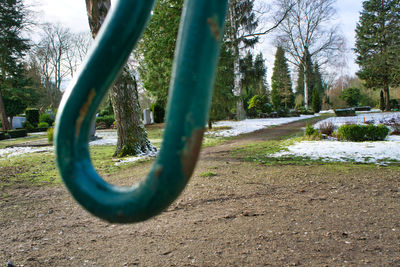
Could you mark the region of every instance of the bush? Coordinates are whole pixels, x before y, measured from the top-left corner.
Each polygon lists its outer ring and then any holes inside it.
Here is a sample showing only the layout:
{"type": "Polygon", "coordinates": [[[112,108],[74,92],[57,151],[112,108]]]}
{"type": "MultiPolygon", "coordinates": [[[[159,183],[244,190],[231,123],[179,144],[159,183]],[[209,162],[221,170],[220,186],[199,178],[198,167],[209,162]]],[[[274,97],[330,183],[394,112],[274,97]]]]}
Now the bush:
{"type": "Polygon", "coordinates": [[[48,128],[47,133],[47,137],[49,142],[52,143],[54,139],[54,128],[48,128]]]}
{"type": "Polygon", "coordinates": [[[26,137],[27,135],[27,130],[25,129],[19,129],[15,130],[11,130],[7,132],[11,139],[12,138],[17,138],[26,137]]]}
{"type": "Polygon", "coordinates": [[[39,122],[39,110],[37,109],[29,108],[25,110],[26,121],[28,121],[33,127],[37,127],[37,126],[39,122]]]}
{"type": "Polygon", "coordinates": [[[361,94],[361,93],[359,88],[348,88],[344,90],[343,90],[340,96],[340,98],[344,100],[347,104],[349,106],[357,106],[359,102],[361,94]]]}
{"type": "Polygon", "coordinates": [[[369,106],[361,106],[359,107],[355,107],[355,111],[370,111],[371,109],[371,107],[369,106]]]}
{"type": "MultiPolygon", "coordinates": [[[[48,126],[53,124],[54,123],[54,119],[53,119],[52,115],[51,115],[47,113],[42,113],[40,116],[39,122],[45,122],[49,125],[48,126]]],[[[40,127],[39,125],[38,127],[40,127]]]]}
{"type": "Polygon", "coordinates": [[[151,108],[152,112],[153,112],[154,120],[155,123],[163,123],[165,118],[165,110],[163,106],[158,102],[157,102],[153,104],[151,108]]]}
{"type": "Polygon", "coordinates": [[[364,141],[373,141],[384,140],[389,133],[389,128],[384,125],[374,126],[376,125],[342,125],[338,130],[337,135],[339,139],[343,140],[359,142],[364,141]]]}
{"type": "Polygon", "coordinates": [[[26,121],[22,123],[23,127],[24,128],[29,132],[32,131],[35,127],[28,121],[26,121]]]}
{"type": "Polygon", "coordinates": [[[41,122],[38,124],[38,128],[47,128],[45,129],[49,128],[49,124],[46,122],[41,122]]]}
{"type": "Polygon", "coordinates": [[[339,117],[354,116],[356,115],[355,110],[354,108],[348,108],[344,109],[335,109],[334,111],[336,115],[337,116],[339,117]]]}
{"type": "Polygon", "coordinates": [[[108,116],[98,117],[97,117],[95,121],[96,125],[101,124],[103,124],[107,127],[105,128],[110,128],[112,124],[113,125],[115,118],[114,120],[114,115],[106,115],[108,116]]]}
{"type": "Polygon", "coordinates": [[[4,132],[0,132],[0,140],[3,140],[7,138],[6,133],[4,132]]]}
{"type": "Polygon", "coordinates": [[[306,124],[305,135],[307,136],[311,136],[313,135],[318,134],[318,130],[314,128],[308,124],[306,124]]]}
{"type": "Polygon", "coordinates": [[[300,114],[305,115],[314,115],[314,112],[310,111],[312,110],[307,110],[304,106],[300,106],[296,109],[300,114]]]}
{"type": "Polygon", "coordinates": [[[329,122],[324,122],[326,123],[321,123],[319,126],[319,130],[321,133],[322,134],[329,135],[327,136],[332,136],[333,133],[335,129],[335,125],[333,123],[329,122]]]}
{"type": "Polygon", "coordinates": [[[390,99],[390,105],[391,109],[398,109],[399,107],[399,103],[397,99],[390,99]]]}

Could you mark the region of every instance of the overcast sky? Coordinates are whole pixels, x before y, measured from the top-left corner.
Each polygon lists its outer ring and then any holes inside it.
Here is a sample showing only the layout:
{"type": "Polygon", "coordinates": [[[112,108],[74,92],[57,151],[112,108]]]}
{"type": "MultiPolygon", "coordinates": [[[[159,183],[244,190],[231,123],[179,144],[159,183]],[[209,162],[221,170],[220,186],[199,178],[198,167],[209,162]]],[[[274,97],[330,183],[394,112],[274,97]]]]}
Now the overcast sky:
{"type": "MultiPolygon", "coordinates": [[[[34,3],[42,21],[47,22],[58,22],[68,27],[77,32],[89,30],[85,7],[85,0],[23,0],[28,3],[34,3]]],[[[351,50],[354,46],[355,27],[359,17],[359,13],[362,8],[362,0],[337,0],[336,8],[337,10],[337,21],[341,27],[342,32],[346,38],[349,50],[348,59],[348,68],[347,73],[353,75],[358,68],[354,61],[355,57],[351,50]]],[[[266,38],[262,39],[262,43],[258,45],[258,50],[262,51],[266,60],[266,64],[268,68],[268,81],[272,75],[272,69],[275,51],[275,49],[272,44],[271,36],[266,38]]]]}

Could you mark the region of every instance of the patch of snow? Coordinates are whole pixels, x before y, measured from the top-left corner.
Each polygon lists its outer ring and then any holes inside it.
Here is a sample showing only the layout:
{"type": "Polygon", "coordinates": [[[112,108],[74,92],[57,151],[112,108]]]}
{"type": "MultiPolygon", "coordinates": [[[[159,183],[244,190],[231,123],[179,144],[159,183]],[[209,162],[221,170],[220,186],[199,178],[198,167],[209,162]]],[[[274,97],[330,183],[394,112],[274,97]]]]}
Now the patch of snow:
{"type": "Polygon", "coordinates": [[[322,110],[318,113],[321,114],[334,114],[334,110],[330,109],[331,110],[322,110]]]}
{"type": "Polygon", "coordinates": [[[392,119],[396,119],[396,120],[400,121],[400,113],[398,112],[391,112],[387,113],[370,113],[362,114],[354,116],[346,117],[331,117],[319,122],[314,125],[315,128],[319,128],[320,125],[324,123],[331,123],[338,127],[345,124],[362,124],[365,122],[372,122],[376,125],[384,123],[392,119]]]}
{"type": "Polygon", "coordinates": [[[303,141],[288,147],[286,151],[279,152],[272,155],[274,157],[287,157],[294,156],[307,157],[311,159],[321,159],[324,161],[354,162],[369,163],[389,163],[395,161],[400,161],[400,136],[390,136],[389,141],[371,142],[351,142],[329,141],[303,141]]]}
{"type": "Polygon", "coordinates": [[[54,148],[49,146],[50,147],[16,147],[0,149],[0,158],[4,158],[7,157],[7,158],[19,156],[26,154],[32,153],[49,152],[53,152],[54,150],[54,148]]]}
{"type": "Polygon", "coordinates": [[[102,146],[103,145],[117,145],[117,131],[115,130],[98,130],[97,132],[96,130],[96,135],[99,139],[89,142],[90,147],[91,146],[96,145],[102,146]]]}
{"type": "Polygon", "coordinates": [[[158,153],[159,152],[154,150],[152,151],[149,150],[147,153],[140,154],[136,156],[131,157],[127,157],[115,163],[116,166],[128,163],[135,162],[142,160],[148,160],[148,159],[156,157],[158,153]]]}
{"type": "Polygon", "coordinates": [[[224,130],[213,132],[209,132],[205,133],[209,136],[218,137],[229,137],[252,132],[271,126],[275,126],[285,124],[292,122],[309,118],[315,117],[315,115],[301,115],[300,117],[280,118],[251,119],[247,119],[242,121],[219,121],[213,124],[216,127],[224,127],[226,126],[232,128],[228,130],[224,130]]]}

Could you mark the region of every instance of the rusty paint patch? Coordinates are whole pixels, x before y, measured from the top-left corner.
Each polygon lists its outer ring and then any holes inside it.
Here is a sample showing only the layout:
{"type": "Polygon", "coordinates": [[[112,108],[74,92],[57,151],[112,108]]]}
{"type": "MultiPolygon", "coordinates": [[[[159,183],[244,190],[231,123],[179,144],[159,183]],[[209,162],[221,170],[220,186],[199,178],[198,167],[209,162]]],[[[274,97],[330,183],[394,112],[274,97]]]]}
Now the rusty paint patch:
{"type": "Polygon", "coordinates": [[[192,174],[198,158],[202,143],[202,139],[204,134],[204,128],[203,128],[192,131],[192,136],[187,139],[187,142],[184,150],[181,156],[181,162],[182,164],[183,172],[187,180],[189,180],[192,174]]]}
{"type": "Polygon", "coordinates": [[[220,40],[220,32],[221,32],[220,28],[218,24],[217,16],[215,14],[212,18],[208,18],[207,21],[208,26],[209,24],[210,30],[211,32],[217,42],[220,40]]]}
{"type": "Polygon", "coordinates": [[[161,175],[163,171],[163,167],[161,166],[157,166],[155,172],[155,174],[154,174],[156,178],[159,178],[161,175]]]}
{"type": "Polygon", "coordinates": [[[80,114],[77,120],[76,125],[76,131],[75,136],[78,137],[84,119],[94,98],[96,95],[96,93],[94,89],[92,89],[89,94],[87,101],[84,104],[80,110],[80,114]]]}

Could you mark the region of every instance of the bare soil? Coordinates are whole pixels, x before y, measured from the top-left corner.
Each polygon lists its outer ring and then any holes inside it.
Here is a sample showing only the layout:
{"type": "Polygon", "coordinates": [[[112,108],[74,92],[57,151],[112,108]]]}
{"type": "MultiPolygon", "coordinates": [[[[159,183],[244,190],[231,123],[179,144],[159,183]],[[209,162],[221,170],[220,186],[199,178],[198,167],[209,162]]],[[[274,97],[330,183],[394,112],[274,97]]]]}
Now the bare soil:
{"type": "MultiPolygon", "coordinates": [[[[42,187],[7,187],[8,198],[0,200],[0,266],[4,266],[11,260],[15,266],[365,266],[400,266],[400,168],[350,164],[327,164],[304,166],[265,166],[235,158],[231,152],[234,147],[294,133],[305,125],[301,121],[287,125],[266,129],[238,138],[220,146],[204,149],[194,175],[183,195],[164,213],[146,222],[130,225],[117,225],[104,222],[88,214],[73,200],[62,185],[42,187]],[[211,177],[201,176],[206,172],[214,173],[211,177]]],[[[140,164],[113,177],[105,177],[116,184],[132,184],[145,175],[150,166],[150,162],[140,164]]]]}

